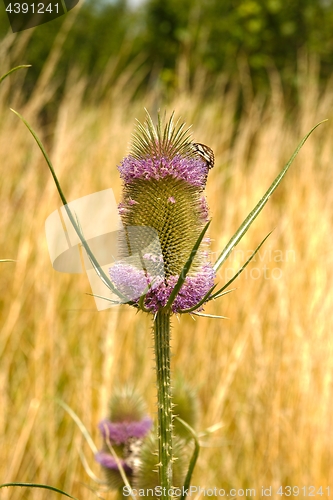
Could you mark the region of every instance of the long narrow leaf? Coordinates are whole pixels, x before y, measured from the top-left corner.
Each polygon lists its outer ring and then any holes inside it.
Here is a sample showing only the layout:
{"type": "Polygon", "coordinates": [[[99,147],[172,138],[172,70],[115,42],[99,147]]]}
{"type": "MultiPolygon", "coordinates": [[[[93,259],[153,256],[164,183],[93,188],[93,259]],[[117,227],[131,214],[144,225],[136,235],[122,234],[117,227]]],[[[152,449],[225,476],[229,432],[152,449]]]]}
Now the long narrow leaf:
{"type": "Polygon", "coordinates": [[[87,475],[97,483],[102,486],[106,486],[107,485],[107,481],[101,479],[97,476],[95,474],[90,467],[88,461],[83,452],[82,449],[78,448],[78,452],[83,466],[87,475]]]}
{"type": "Polygon", "coordinates": [[[90,260],[94,267],[95,271],[98,269],[98,275],[110,290],[123,300],[127,298],[123,294],[118,291],[99,265],[99,264],[93,253],[91,252],[90,248],[81,231],[67,203],[67,201],[63,193],[59,182],[51,162],[41,142],[36,133],[24,118],[16,111],[11,108],[11,110],[21,119],[28,129],[34,138],[38,145],[48,165],[50,171],[52,175],[61,199],[71,223],[80,239],[82,244],[86,251],[90,260]]]}
{"type": "Polygon", "coordinates": [[[126,486],[132,499],[133,500],[135,500],[135,496],[132,491],[131,485],[130,485],[125,471],[120,460],[111,443],[110,439],[106,436],[106,443],[110,452],[114,459],[118,468],[120,474],[125,486],[126,486]]]}
{"type": "Polygon", "coordinates": [[[232,250],[242,238],[262,209],[285,175],[296,156],[308,138],[318,126],[328,120],[323,120],[314,126],[306,136],[302,139],[290,159],[287,163],[284,168],[276,178],[259,202],[246,218],[227,244],[215,263],[213,268],[217,271],[229,255],[232,250]]]}
{"type": "Polygon", "coordinates": [[[28,68],[32,66],[30,65],[21,65],[14,68],[13,68],[5,74],[4,75],[0,77],[0,83],[7,77],[12,73],[19,69],[24,68],[28,68]]]}
{"type": "MultiPolygon", "coordinates": [[[[224,291],[225,292],[220,293],[217,295],[214,294],[214,299],[215,299],[219,298],[236,290],[236,288],[232,288],[232,289],[224,291]]],[[[219,290],[220,292],[222,291],[220,290],[219,290]]]]}
{"type": "Polygon", "coordinates": [[[69,414],[80,430],[82,434],[85,438],[90,448],[94,454],[96,454],[98,450],[93,440],[88,431],[84,425],[81,420],[71,407],[68,406],[65,402],[60,399],[56,399],[57,403],[69,414]]]}
{"type": "Polygon", "coordinates": [[[211,314],[207,314],[199,312],[193,312],[192,315],[197,316],[210,318],[217,319],[229,319],[227,320],[231,319],[228,317],[216,315],[211,314]]]}
{"type": "Polygon", "coordinates": [[[253,252],[249,258],[242,266],[232,278],[221,288],[212,295],[210,297],[207,301],[212,300],[217,298],[217,296],[220,296],[221,292],[222,292],[238,277],[253,258],[270,235],[272,232],[271,230],[253,252]]]}
{"type": "Polygon", "coordinates": [[[207,301],[211,295],[214,289],[216,288],[217,284],[214,285],[214,286],[210,288],[210,289],[205,295],[197,304],[190,308],[178,311],[182,314],[184,313],[188,313],[196,310],[197,309],[207,301]]]}
{"type": "MultiPolygon", "coordinates": [[[[212,293],[216,285],[214,285],[200,301],[200,302],[191,308],[179,311],[181,313],[186,313],[193,312],[206,302],[215,299],[219,296],[223,295],[222,293],[241,273],[259,250],[260,248],[271,233],[271,231],[262,241],[248,259],[245,263],[238,271],[229,282],[213,294],[212,293]]],[[[195,313],[198,315],[202,315],[204,314],[195,313]]],[[[227,319],[222,317],[220,318],[227,319]]]]}
{"type": "Polygon", "coordinates": [[[139,306],[140,310],[147,313],[151,312],[150,310],[145,307],[145,300],[147,293],[143,293],[145,294],[142,294],[139,300],[139,306]]]}
{"type": "Polygon", "coordinates": [[[65,496],[74,500],[78,500],[76,498],[67,493],[62,490],[58,489],[58,488],[47,485],[35,483],[28,483],[13,482],[13,483],[0,484],[0,489],[6,487],[23,487],[36,488],[40,488],[50,490],[61,494],[65,496]]]}
{"type": "Polygon", "coordinates": [[[96,294],[88,293],[87,291],[86,295],[98,298],[100,298],[109,302],[115,305],[121,305],[124,303],[120,302],[119,302],[109,298],[110,297],[103,296],[96,294]]]}
{"type": "Polygon", "coordinates": [[[192,476],[198,457],[200,449],[200,446],[197,435],[192,427],[188,425],[185,421],[178,417],[175,417],[190,433],[194,441],[194,446],[195,446],[193,454],[191,458],[191,459],[188,470],[185,480],[184,485],[182,489],[182,493],[181,500],[184,500],[186,497],[186,491],[190,486],[190,484],[192,476]]]}
{"type": "Polygon", "coordinates": [[[186,262],[175,286],[169,297],[168,301],[166,305],[166,309],[170,308],[173,303],[183,284],[185,282],[186,276],[189,270],[204,236],[210,224],[210,220],[205,226],[198,238],[187,261],[186,262]]]}
{"type": "Polygon", "coordinates": [[[66,0],[60,0],[64,11],[66,13],[68,12],[67,7],[65,1],[66,0]]]}

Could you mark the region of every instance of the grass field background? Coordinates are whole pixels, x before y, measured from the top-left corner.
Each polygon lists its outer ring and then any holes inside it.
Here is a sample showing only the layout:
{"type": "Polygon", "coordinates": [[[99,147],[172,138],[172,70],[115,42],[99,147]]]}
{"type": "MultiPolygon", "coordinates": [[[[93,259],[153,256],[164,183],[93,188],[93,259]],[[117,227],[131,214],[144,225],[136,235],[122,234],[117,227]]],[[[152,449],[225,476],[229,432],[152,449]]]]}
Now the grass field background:
{"type": "MultiPolygon", "coordinates": [[[[82,449],[92,470],[101,478],[101,471],[75,423],[55,400],[61,398],[77,413],[98,446],[102,445],[96,424],[105,416],[108,399],[115,387],[132,382],[144,393],[151,413],[155,415],[155,382],[150,317],[124,305],[101,313],[96,311],[86,275],[59,274],[51,268],[44,232],[45,218],[60,206],[60,200],[42,154],[23,123],[8,109],[12,106],[26,118],[44,141],[68,201],[112,186],[118,201],[122,190],[116,166],[127,153],[136,118],[144,119],[144,107],[154,114],[159,107],[175,113],[192,126],[194,140],[208,145],[215,151],[216,165],[209,175],[206,192],[212,218],[210,230],[213,254],[218,254],[288,160],[301,138],[320,120],[329,118],[308,140],[275,194],[218,275],[221,283],[230,278],[230,268],[236,271],[268,232],[274,230],[257,257],[236,282],[237,290],[207,306],[206,313],[228,316],[229,320],[183,317],[173,319],[172,368],[197,390],[201,408],[198,432],[216,424],[217,430],[205,438],[192,484],[208,488],[254,488],[260,497],[261,487],[298,486],[333,487],[333,344],[332,340],[333,222],[333,83],[320,89],[315,66],[303,60],[298,73],[298,102],[286,106],[277,75],[272,74],[271,97],[252,96],[250,82],[242,81],[245,104],[238,123],[234,122],[239,86],[217,81],[213,97],[204,99],[205,81],[199,70],[192,89],[187,88],[186,63],[180,64],[178,89],[165,100],[157,85],[133,103],[137,80],[136,70],[125,72],[99,103],[84,98],[87,83],[73,71],[68,76],[66,91],[49,124],[44,124],[42,110],[45,103],[52,102],[55,83],[53,76],[57,61],[57,46],[27,102],[20,95],[25,69],[10,76],[0,87],[0,258],[15,258],[15,263],[0,263],[0,484],[11,481],[44,483],[59,487],[82,500],[95,499],[98,486],[88,477],[78,454],[82,449]]],[[[1,489],[0,498],[5,500],[58,498],[55,492],[13,489],[1,489]]],[[[2,74],[11,66],[28,62],[23,45],[10,48],[2,43],[2,74]]],[[[103,493],[102,498],[113,498],[114,493],[103,493]]]]}

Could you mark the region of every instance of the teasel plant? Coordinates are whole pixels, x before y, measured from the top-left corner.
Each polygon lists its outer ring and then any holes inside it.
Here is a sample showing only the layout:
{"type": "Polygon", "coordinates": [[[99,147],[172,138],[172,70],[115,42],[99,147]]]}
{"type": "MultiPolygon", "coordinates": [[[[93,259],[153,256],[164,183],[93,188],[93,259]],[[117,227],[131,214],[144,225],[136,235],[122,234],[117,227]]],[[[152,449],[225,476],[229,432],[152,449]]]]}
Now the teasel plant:
{"type": "MultiPolygon", "coordinates": [[[[86,471],[95,482],[110,489],[117,490],[120,498],[128,497],[134,488],[145,492],[145,496],[149,496],[149,490],[159,487],[159,477],[156,468],[156,451],[158,447],[156,427],[147,412],[147,405],[141,393],[134,387],[130,385],[122,387],[114,387],[108,406],[108,414],[99,424],[99,428],[102,438],[102,445],[101,449],[91,446],[96,461],[101,465],[105,476],[105,481],[98,479],[87,466],[86,471]]],[[[173,444],[173,455],[176,459],[173,468],[173,482],[174,488],[180,488],[184,483],[186,472],[186,467],[192,448],[190,442],[192,437],[188,429],[196,426],[199,408],[199,404],[196,392],[182,378],[176,377],[172,393],[174,405],[177,409],[177,420],[174,427],[173,444]]],[[[87,432],[76,414],[63,402],[59,402],[65,410],[70,412],[73,418],[86,436],[87,432]]],[[[88,442],[91,445],[91,438],[87,438],[88,442]]]]}
{"type": "MultiPolygon", "coordinates": [[[[123,185],[122,199],[119,206],[119,212],[124,228],[120,239],[121,257],[110,270],[108,275],[101,269],[86,240],[77,219],[68,206],[52,164],[37,134],[20,114],[13,110],[29,129],[44,156],[70,220],[92,264],[102,281],[119,300],[111,300],[115,304],[125,303],[136,309],[151,316],[155,353],[158,417],[157,433],[158,439],[158,485],[163,488],[163,498],[172,499],[174,460],[173,446],[174,411],[172,397],[170,365],[170,329],[172,316],[188,314],[218,318],[222,317],[202,313],[206,304],[221,297],[229,292],[228,288],[247,266],[268,237],[270,233],[262,240],[250,257],[227,283],[220,286],[214,283],[216,274],[234,248],[238,244],[282,180],[304,143],[321,122],[314,126],[300,142],[290,159],[259,201],[227,243],[214,264],[210,262],[208,230],[210,219],[207,203],[204,194],[208,173],[213,164],[214,156],[207,146],[192,141],[189,129],[172,115],[168,120],[159,115],[156,126],[147,111],[145,122],[137,124],[129,154],[121,163],[119,169],[123,185]],[[152,228],[157,236],[157,241],[152,238],[150,247],[158,250],[144,253],[147,243],[139,230],[129,245],[129,232],[131,227],[152,228]],[[134,248],[139,256],[139,262],[129,259],[134,248]]],[[[184,482],[184,492],[189,485],[199,451],[198,438],[192,428],[182,421],[194,440],[194,450],[184,482]]]]}

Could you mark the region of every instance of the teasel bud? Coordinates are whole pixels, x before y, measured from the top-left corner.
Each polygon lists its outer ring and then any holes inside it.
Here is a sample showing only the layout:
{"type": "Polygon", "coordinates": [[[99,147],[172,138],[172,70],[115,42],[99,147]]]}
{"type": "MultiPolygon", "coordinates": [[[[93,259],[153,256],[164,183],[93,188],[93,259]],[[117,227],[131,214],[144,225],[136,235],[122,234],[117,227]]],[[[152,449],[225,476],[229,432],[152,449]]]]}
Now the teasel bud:
{"type": "MultiPolygon", "coordinates": [[[[119,169],[123,184],[123,192],[119,210],[124,229],[121,243],[120,260],[110,270],[110,276],[117,289],[122,293],[130,297],[133,305],[155,313],[164,308],[204,227],[208,220],[208,208],[204,193],[208,172],[212,165],[213,153],[210,161],[202,154],[203,148],[195,148],[190,138],[188,130],[184,130],[184,124],[174,123],[172,115],[169,121],[163,125],[160,116],[156,128],[147,112],[145,124],[138,123],[130,153],[121,163],[119,169]],[[141,255],[136,262],[132,254],[136,252],[141,255]],[[149,234],[149,228],[154,232],[149,234]]],[[[209,239],[205,238],[203,244],[207,248],[198,250],[178,294],[172,304],[172,312],[177,313],[195,307],[206,295],[214,284],[215,273],[209,259],[209,239]]]]}
{"type": "MultiPolygon", "coordinates": [[[[195,430],[196,428],[200,410],[199,399],[194,389],[184,380],[182,376],[178,375],[175,379],[174,386],[172,391],[173,411],[174,416],[178,417],[184,421],[195,430]]],[[[192,436],[188,429],[176,418],[174,418],[173,425],[174,434],[187,440],[192,438],[192,436]]]]}
{"type": "Polygon", "coordinates": [[[143,440],[150,430],[152,425],[152,420],[146,413],[146,409],[145,404],[141,396],[136,393],[133,389],[129,388],[114,393],[110,401],[108,418],[100,422],[99,428],[103,437],[103,449],[95,455],[95,460],[101,464],[105,472],[107,482],[110,488],[117,489],[122,487],[124,483],[116,460],[111,451],[111,446],[115,453],[130,483],[136,470],[140,464],[140,458],[141,448],[143,440]]]}
{"type": "MultiPolygon", "coordinates": [[[[145,439],[142,445],[140,457],[140,464],[136,469],[133,478],[133,487],[142,490],[150,490],[150,496],[151,494],[151,489],[159,490],[155,489],[160,486],[158,474],[158,443],[156,431],[152,431],[145,439]]],[[[180,488],[183,486],[190,454],[192,450],[190,446],[182,439],[176,436],[173,440],[173,488],[180,488]]],[[[142,495],[149,497],[149,491],[147,491],[147,495],[142,495]]]]}

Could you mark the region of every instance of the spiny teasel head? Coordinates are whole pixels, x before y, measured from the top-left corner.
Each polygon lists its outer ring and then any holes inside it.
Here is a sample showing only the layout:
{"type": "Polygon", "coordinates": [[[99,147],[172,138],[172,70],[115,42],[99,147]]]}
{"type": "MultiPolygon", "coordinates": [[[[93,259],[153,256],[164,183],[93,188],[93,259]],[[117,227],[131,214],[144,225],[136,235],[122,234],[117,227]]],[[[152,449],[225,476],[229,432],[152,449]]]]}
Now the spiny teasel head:
{"type": "Polygon", "coordinates": [[[100,463],[103,467],[108,485],[112,488],[116,489],[123,485],[123,481],[116,458],[112,453],[113,449],[130,483],[134,475],[141,463],[140,457],[142,445],[144,440],[151,430],[152,424],[152,419],[147,415],[145,403],[140,395],[132,388],[126,388],[121,390],[115,391],[110,401],[108,418],[102,420],[99,424],[99,428],[103,438],[103,447],[95,456],[96,461],[100,463]]]}
{"type": "MultiPolygon", "coordinates": [[[[208,207],[203,193],[206,183],[208,171],[211,166],[193,145],[189,133],[184,124],[174,123],[173,116],[164,124],[159,116],[156,128],[148,113],[144,124],[138,123],[129,155],[120,163],[119,170],[124,184],[122,198],[119,208],[124,230],[120,246],[122,259],[110,269],[110,276],[116,287],[136,304],[149,311],[156,312],[166,306],[169,298],[200,235],[208,220],[208,207]],[[141,256],[135,260],[134,254],[141,256]],[[139,300],[144,294],[144,300],[139,300]]],[[[203,241],[204,248],[197,251],[185,280],[172,305],[172,312],[180,312],[192,308],[202,300],[214,284],[215,273],[210,263],[208,250],[209,238],[203,241]]]]}
{"type": "Polygon", "coordinates": [[[179,119],[175,124],[173,120],[174,112],[169,121],[164,125],[159,113],[158,116],[158,122],[156,128],[155,126],[148,112],[147,111],[145,124],[141,124],[138,120],[136,131],[133,135],[133,140],[130,155],[140,161],[145,157],[152,158],[164,157],[171,159],[178,154],[185,156],[191,155],[192,151],[192,144],[190,139],[189,130],[185,128],[185,123],[179,124],[179,119]]]}

